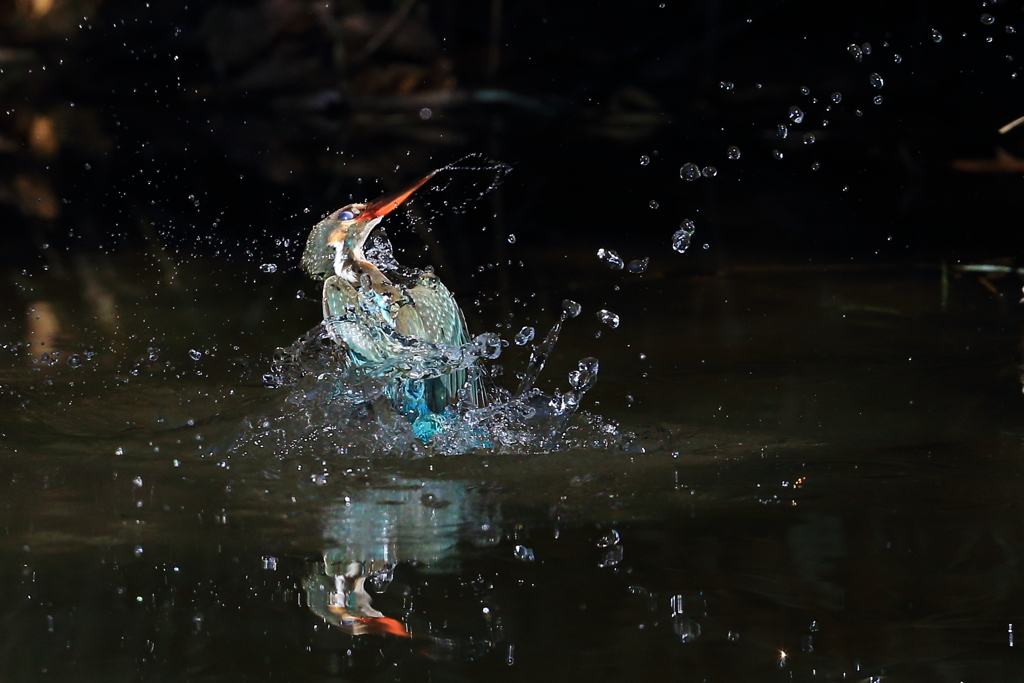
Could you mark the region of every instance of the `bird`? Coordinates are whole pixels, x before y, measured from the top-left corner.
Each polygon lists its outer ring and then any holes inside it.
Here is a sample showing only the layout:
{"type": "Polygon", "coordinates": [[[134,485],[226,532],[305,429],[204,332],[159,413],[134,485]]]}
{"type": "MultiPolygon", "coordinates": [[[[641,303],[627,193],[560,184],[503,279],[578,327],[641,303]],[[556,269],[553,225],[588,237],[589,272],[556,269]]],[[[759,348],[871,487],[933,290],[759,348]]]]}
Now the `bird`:
{"type": "MultiPolygon", "coordinates": [[[[365,256],[364,247],[370,235],[386,216],[400,206],[435,175],[434,171],[399,192],[365,203],[352,203],[332,212],[314,226],[309,235],[300,265],[312,278],[324,280],[322,301],[324,322],[332,339],[347,351],[347,363],[356,366],[373,366],[384,369],[408,361],[409,343],[460,347],[470,341],[465,318],[454,296],[432,271],[390,272],[386,274],[365,256]]],[[[460,399],[475,407],[484,404],[484,393],[479,377],[457,367],[437,376],[403,381],[389,391],[398,408],[413,420],[414,433],[423,440],[427,440],[442,429],[441,414],[460,399]]]]}

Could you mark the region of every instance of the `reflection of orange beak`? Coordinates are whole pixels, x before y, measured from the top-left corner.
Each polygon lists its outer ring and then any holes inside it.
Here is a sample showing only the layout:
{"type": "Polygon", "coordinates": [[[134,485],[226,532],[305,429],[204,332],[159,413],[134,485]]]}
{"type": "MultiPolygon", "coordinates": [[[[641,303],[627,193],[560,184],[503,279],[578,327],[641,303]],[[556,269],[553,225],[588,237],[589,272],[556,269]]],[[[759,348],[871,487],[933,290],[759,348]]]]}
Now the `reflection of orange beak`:
{"type": "Polygon", "coordinates": [[[385,617],[377,618],[363,618],[357,619],[370,628],[370,632],[375,633],[387,633],[398,636],[407,637],[411,637],[411,634],[405,629],[403,624],[397,620],[385,617]]]}
{"type": "Polygon", "coordinates": [[[433,177],[436,171],[434,171],[404,190],[395,194],[390,195],[386,195],[367,204],[361,218],[371,219],[385,216],[403,203],[418,189],[433,177]]]}

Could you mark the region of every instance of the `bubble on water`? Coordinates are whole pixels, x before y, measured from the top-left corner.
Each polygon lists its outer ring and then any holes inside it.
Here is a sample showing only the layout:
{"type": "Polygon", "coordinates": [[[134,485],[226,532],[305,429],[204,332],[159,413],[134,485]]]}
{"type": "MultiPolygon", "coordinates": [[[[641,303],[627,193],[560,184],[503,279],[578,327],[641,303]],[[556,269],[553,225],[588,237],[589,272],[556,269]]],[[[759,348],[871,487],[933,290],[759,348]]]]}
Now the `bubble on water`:
{"type": "Polygon", "coordinates": [[[788,127],[784,124],[779,124],[777,127],[777,136],[782,139],[787,138],[788,134],[788,127]]]}
{"type": "Polygon", "coordinates": [[[818,162],[813,162],[811,166],[811,171],[816,171],[820,169],[820,163],[818,162]]]}
{"type": "Polygon", "coordinates": [[[533,550],[523,545],[516,545],[513,554],[515,559],[522,562],[535,562],[535,555],[533,550]]]}
{"type": "Polygon", "coordinates": [[[641,259],[635,259],[629,262],[628,267],[629,273],[638,274],[645,272],[648,267],[650,261],[649,256],[641,259]]]}
{"type": "Polygon", "coordinates": [[[1015,34],[1015,30],[1014,26],[1010,25],[1006,25],[1005,28],[1005,32],[1008,34],[1015,34]]]}
{"type": "Polygon", "coordinates": [[[624,260],[613,250],[608,250],[601,248],[597,251],[597,256],[614,270],[620,270],[624,268],[624,260]]]}
{"type": "Polygon", "coordinates": [[[141,476],[137,476],[133,478],[132,483],[133,487],[137,488],[143,486],[143,480],[141,476]]]}
{"type": "Polygon", "coordinates": [[[935,29],[931,29],[931,39],[936,43],[941,42],[943,38],[942,34],[939,30],[935,29]]]}
{"type": "Polygon", "coordinates": [[[784,157],[784,153],[779,150],[776,149],[772,151],[773,157],[777,160],[782,160],[784,157]]]}
{"type": "Polygon", "coordinates": [[[993,15],[986,13],[980,14],[980,22],[984,25],[991,25],[995,22],[995,18],[993,15]]]}
{"type": "Polygon", "coordinates": [[[601,537],[597,542],[597,547],[602,548],[610,547],[620,543],[620,535],[614,528],[601,537]]]}
{"type": "Polygon", "coordinates": [[[133,554],[137,557],[141,556],[144,552],[144,548],[140,545],[136,545],[133,550],[133,554]]]}
{"type": "Polygon", "coordinates": [[[726,81],[722,81],[719,85],[721,89],[729,91],[733,90],[735,86],[733,82],[726,81]]]}
{"type": "Polygon", "coordinates": [[[67,362],[69,366],[73,368],[79,368],[82,364],[82,358],[77,354],[73,354],[69,356],[67,362]]]}
{"type": "Polygon", "coordinates": [[[739,638],[739,631],[728,631],[727,636],[727,640],[731,642],[736,642],[739,638]]]}
{"type": "Polygon", "coordinates": [[[597,312],[598,319],[603,323],[613,328],[617,328],[620,323],[620,319],[618,315],[605,309],[602,309],[597,312]]]}
{"type": "Polygon", "coordinates": [[[810,88],[806,86],[804,86],[800,88],[800,90],[801,94],[806,96],[811,94],[810,93],[810,88]]]}
{"type": "Polygon", "coordinates": [[[650,161],[650,157],[646,155],[642,155],[640,158],[640,162],[641,166],[645,166],[649,165],[650,161]]]}
{"type": "Polygon", "coordinates": [[[680,229],[675,232],[672,237],[672,246],[674,250],[680,253],[684,253],[690,246],[695,229],[695,225],[692,220],[686,219],[680,225],[680,229]]]}
{"type": "Polygon", "coordinates": [[[883,97],[880,95],[876,95],[873,99],[873,103],[876,105],[881,105],[883,102],[883,97]]]}
{"type": "Polygon", "coordinates": [[[265,263],[260,266],[260,270],[265,273],[273,273],[277,271],[277,265],[272,263],[265,263]]]}
{"type": "Polygon", "coordinates": [[[863,54],[866,56],[870,55],[872,51],[872,45],[868,42],[864,42],[861,47],[863,54]]]}
{"type": "Polygon", "coordinates": [[[702,169],[701,173],[703,177],[707,178],[711,178],[717,176],[717,169],[713,166],[707,166],[702,169]]]}
{"type": "Polygon", "coordinates": [[[515,244],[517,240],[516,236],[513,234],[509,234],[507,238],[509,244],[515,244]]]}
{"type": "Polygon", "coordinates": [[[791,106],[788,111],[788,116],[791,121],[796,124],[801,124],[804,118],[804,113],[801,108],[796,106],[791,106]]]}
{"type": "Polygon", "coordinates": [[[114,454],[116,456],[123,456],[125,452],[123,448],[119,446],[115,449],[114,454]]]}
{"type": "Polygon", "coordinates": [[[658,201],[652,199],[653,200],[650,200],[648,206],[652,209],[658,209],[660,205],[658,201]]]}
{"type": "Polygon", "coordinates": [[[597,359],[592,357],[588,357],[579,361],[577,369],[570,372],[568,376],[570,384],[574,389],[582,394],[591,389],[596,382],[599,370],[599,363],[597,359]]]}
{"type": "Polygon", "coordinates": [[[198,362],[202,356],[202,352],[198,350],[194,349],[190,349],[188,353],[191,359],[198,362]]]}
{"type": "Polygon", "coordinates": [[[729,146],[727,149],[727,158],[731,160],[739,160],[741,157],[741,150],[736,146],[729,146]]]}
{"type": "Polygon", "coordinates": [[[895,63],[898,64],[902,62],[902,57],[900,54],[896,53],[893,57],[895,63]]]}
{"type": "Polygon", "coordinates": [[[680,177],[690,181],[696,181],[700,176],[700,170],[698,166],[692,163],[685,163],[680,170],[680,177]]]}
{"type": "Polygon", "coordinates": [[[817,138],[811,133],[807,133],[803,136],[802,140],[804,144],[814,144],[817,138]]]}
{"type": "Polygon", "coordinates": [[[854,44],[850,44],[847,48],[848,53],[858,62],[862,61],[863,52],[860,46],[854,44]]]}
{"type": "Polygon", "coordinates": [[[562,302],[562,315],[564,319],[569,319],[577,317],[580,313],[582,309],[581,305],[579,303],[572,300],[567,299],[562,302]]]}
{"type": "Polygon", "coordinates": [[[879,74],[875,73],[871,73],[868,78],[871,86],[877,89],[884,87],[884,80],[879,74]]]}
{"type": "Polygon", "coordinates": [[[432,109],[425,107],[420,110],[419,115],[422,120],[426,120],[430,119],[432,115],[432,109]]]}
{"type": "Polygon", "coordinates": [[[525,326],[515,335],[514,340],[515,344],[519,346],[524,346],[535,338],[535,329],[529,326],[525,326]]]}
{"type": "Polygon", "coordinates": [[[305,298],[305,294],[303,290],[297,290],[295,299],[301,300],[305,298]]]}
{"type": "Polygon", "coordinates": [[[830,97],[832,102],[836,104],[840,103],[842,99],[842,94],[839,92],[834,92],[830,97]]]}

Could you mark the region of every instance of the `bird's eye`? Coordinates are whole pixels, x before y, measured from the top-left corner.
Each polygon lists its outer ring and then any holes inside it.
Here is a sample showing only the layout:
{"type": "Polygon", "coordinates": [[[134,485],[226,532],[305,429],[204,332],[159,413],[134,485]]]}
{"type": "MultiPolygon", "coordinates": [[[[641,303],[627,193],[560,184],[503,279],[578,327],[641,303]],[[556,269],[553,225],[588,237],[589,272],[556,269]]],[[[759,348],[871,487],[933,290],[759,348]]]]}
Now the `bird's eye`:
{"type": "Polygon", "coordinates": [[[348,210],[341,210],[338,215],[338,219],[345,221],[354,219],[354,214],[348,210]]]}

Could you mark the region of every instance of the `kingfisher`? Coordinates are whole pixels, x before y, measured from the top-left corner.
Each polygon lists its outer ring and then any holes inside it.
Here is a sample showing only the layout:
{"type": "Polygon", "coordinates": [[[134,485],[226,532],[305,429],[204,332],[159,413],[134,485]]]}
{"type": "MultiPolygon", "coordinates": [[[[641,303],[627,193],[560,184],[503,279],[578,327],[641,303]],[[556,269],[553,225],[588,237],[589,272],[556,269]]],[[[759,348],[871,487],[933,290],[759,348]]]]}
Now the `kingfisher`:
{"type": "MultiPolygon", "coordinates": [[[[364,248],[370,235],[386,216],[400,206],[435,175],[435,170],[398,193],[386,195],[367,203],[352,203],[332,212],[311,230],[300,265],[311,277],[324,281],[322,302],[325,326],[333,340],[345,350],[346,362],[354,366],[373,366],[384,369],[407,361],[410,344],[445,345],[459,348],[469,341],[465,318],[453,295],[432,271],[383,271],[366,257],[364,248]]],[[[415,435],[425,442],[443,428],[445,409],[461,399],[474,407],[483,404],[483,390],[478,376],[467,378],[467,369],[456,368],[434,377],[401,380],[388,391],[397,408],[411,418],[415,435]]]]}

